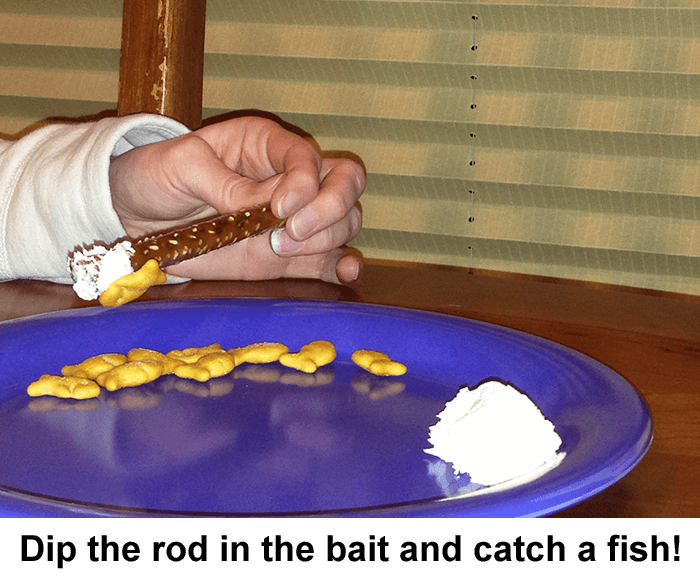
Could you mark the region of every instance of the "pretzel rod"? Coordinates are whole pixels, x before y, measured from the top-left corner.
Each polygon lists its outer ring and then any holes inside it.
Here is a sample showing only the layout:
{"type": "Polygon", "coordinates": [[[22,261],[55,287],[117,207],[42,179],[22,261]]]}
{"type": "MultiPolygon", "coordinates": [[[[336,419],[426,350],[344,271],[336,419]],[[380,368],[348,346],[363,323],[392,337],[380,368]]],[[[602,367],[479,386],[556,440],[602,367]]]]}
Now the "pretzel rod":
{"type": "Polygon", "coordinates": [[[131,265],[137,271],[150,259],[156,259],[162,268],[184,261],[262,233],[270,229],[282,227],[286,220],[275,217],[268,203],[260,206],[188,225],[184,227],[152,235],[132,241],[131,265]]]}
{"type": "Polygon", "coordinates": [[[112,297],[103,299],[103,294],[119,279],[119,285],[125,282],[129,297],[119,296],[117,305],[138,297],[137,287],[142,294],[148,286],[165,280],[164,268],[260,234],[270,229],[283,227],[287,219],[276,218],[268,204],[202,221],[133,240],[125,240],[108,247],[99,244],[89,247],[78,248],[69,256],[68,263],[74,283],[73,287],[78,296],[86,300],[100,299],[101,303],[114,301],[112,297]],[[138,271],[137,279],[120,280],[138,271]]]}

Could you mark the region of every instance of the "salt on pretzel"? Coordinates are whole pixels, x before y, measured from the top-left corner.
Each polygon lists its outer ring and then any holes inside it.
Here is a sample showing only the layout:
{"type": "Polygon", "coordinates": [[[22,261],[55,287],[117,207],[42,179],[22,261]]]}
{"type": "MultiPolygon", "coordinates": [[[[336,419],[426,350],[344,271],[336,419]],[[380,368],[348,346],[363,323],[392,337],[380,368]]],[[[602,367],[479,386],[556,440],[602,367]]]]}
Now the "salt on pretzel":
{"type": "Polygon", "coordinates": [[[155,259],[162,268],[175,264],[260,234],[270,229],[282,227],[286,220],[275,217],[268,203],[257,207],[176,228],[141,238],[132,242],[133,252],[131,256],[132,267],[136,270],[143,266],[149,259],[155,259]]]}

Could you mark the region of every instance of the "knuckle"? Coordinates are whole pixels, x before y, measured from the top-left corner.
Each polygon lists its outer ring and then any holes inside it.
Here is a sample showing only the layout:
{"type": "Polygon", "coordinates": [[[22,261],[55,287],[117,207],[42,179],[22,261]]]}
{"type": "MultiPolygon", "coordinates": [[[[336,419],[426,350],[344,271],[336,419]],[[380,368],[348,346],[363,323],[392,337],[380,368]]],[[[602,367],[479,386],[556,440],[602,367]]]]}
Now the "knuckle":
{"type": "Polygon", "coordinates": [[[344,176],[348,182],[352,184],[358,195],[363,192],[366,185],[366,171],[362,164],[350,158],[342,158],[338,160],[338,171],[344,176]]]}

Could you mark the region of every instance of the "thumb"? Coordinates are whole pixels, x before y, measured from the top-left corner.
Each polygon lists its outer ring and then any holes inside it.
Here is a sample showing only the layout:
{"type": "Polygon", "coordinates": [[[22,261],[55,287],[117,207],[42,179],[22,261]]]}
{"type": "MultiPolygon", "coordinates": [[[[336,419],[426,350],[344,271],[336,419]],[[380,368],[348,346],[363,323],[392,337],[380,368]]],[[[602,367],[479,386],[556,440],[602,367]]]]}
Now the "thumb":
{"type": "Polygon", "coordinates": [[[269,202],[278,218],[274,199],[279,197],[278,191],[284,179],[284,175],[276,175],[260,182],[234,173],[232,177],[224,184],[216,198],[211,200],[211,205],[220,213],[224,214],[264,204],[269,202]]]}
{"type": "Polygon", "coordinates": [[[284,179],[284,174],[276,174],[267,179],[260,181],[241,175],[226,164],[204,140],[192,134],[192,142],[186,157],[186,162],[175,163],[179,176],[179,188],[187,194],[208,204],[219,213],[224,214],[270,202],[284,179]]]}

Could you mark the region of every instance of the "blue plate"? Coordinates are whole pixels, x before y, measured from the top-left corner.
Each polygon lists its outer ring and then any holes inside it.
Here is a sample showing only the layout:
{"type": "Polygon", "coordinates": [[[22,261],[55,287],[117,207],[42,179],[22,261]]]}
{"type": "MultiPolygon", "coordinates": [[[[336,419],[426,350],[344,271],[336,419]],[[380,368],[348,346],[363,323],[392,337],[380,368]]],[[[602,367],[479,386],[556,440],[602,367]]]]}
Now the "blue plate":
{"type": "Polygon", "coordinates": [[[544,516],[579,502],[617,482],[639,462],[652,442],[652,424],[645,402],[630,384],[607,367],[561,345],[505,328],[455,317],[403,309],[345,303],[256,299],[218,299],[138,303],[114,309],[92,308],[66,311],[0,323],[0,515],[9,516],[179,515],[228,516],[544,516]],[[551,420],[563,440],[564,458],[558,466],[530,482],[475,492],[467,477],[455,477],[448,465],[426,453],[428,430],[438,413],[463,384],[473,386],[494,376],[525,391],[551,420]],[[225,349],[265,341],[284,342],[294,352],[311,340],[331,340],[337,348],[338,359],[312,376],[278,365],[241,365],[231,375],[204,383],[165,376],[148,385],[103,394],[90,402],[27,397],[26,386],[44,373],[59,374],[62,367],[104,352],[125,352],[136,346],[166,351],[219,342],[225,349]],[[400,378],[374,377],[350,362],[351,352],[360,348],[380,350],[407,364],[409,372],[400,378]]]}

